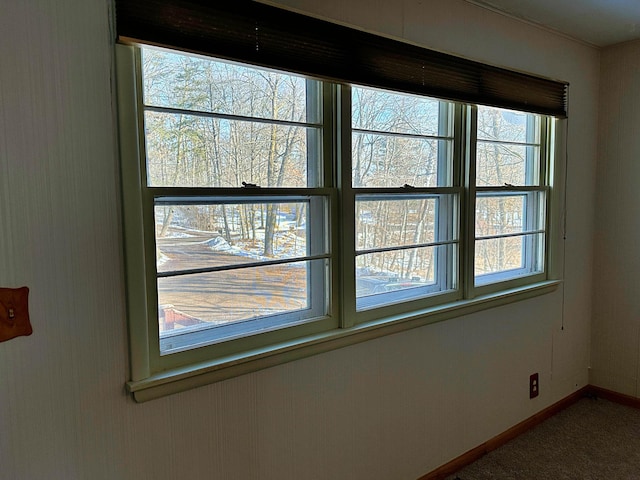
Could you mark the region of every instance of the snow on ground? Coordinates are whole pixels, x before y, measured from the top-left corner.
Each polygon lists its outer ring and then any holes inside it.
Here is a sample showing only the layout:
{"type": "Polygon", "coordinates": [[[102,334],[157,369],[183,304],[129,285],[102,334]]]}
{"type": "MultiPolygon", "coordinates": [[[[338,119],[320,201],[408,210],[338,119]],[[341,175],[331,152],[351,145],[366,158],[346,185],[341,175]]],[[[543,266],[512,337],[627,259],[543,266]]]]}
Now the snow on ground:
{"type": "Polygon", "coordinates": [[[262,261],[266,261],[275,258],[287,258],[298,257],[307,255],[305,239],[299,237],[293,232],[277,232],[274,238],[274,253],[273,257],[268,257],[263,255],[264,249],[264,242],[261,240],[241,240],[235,241],[231,246],[222,236],[213,238],[204,243],[212,250],[250,258],[262,261]]]}

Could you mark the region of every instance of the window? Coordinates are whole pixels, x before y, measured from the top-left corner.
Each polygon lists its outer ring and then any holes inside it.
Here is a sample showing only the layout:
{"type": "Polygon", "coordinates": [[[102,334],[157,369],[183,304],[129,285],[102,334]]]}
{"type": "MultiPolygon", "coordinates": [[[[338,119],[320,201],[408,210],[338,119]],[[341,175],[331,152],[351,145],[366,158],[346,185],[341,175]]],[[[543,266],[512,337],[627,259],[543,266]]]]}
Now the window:
{"type": "MultiPolygon", "coordinates": [[[[549,273],[554,136],[556,122],[545,102],[530,110],[509,108],[512,104],[527,105],[514,90],[497,107],[470,100],[465,92],[455,101],[432,85],[432,95],[415,92],[425,83],[397,89],[382,80],[376,86],[284,69],[280,58],[271,69],[250,61],[251,55],[199,55],[132,42],[116,47],[126,263],[132,374],[128,387],[140,401],[374,337],[551,291],[556,286],[549,273]]],[[[515,75],[472,65],[472,72],[494,80],[515,75]]],[[[251,1],[244,7],[259,10],[272,8],[251,1]]],[[[424,57],[438,63],[440,53],[424,57]]],[[[534,79],[531,89],[546,81],[534,79]]],[[[401,68],[412,69],[412,58],[401,68]]]]}
{"type": "Polygon", "coordinates": [[[330,315],[328,287],[332,268],[328,216],[334,193],[325,178],[331,179],[331,162],[325,160],[324,137],[331,135],[324,120],[322,82],[290,74],[154,48],[136,49],[140,157],[138,183],[145,229],[139,251],[144,257],[147,286],[145,309],[149,318],[150,351],[155,353],[156,370],[183,364],[180,353],[209,345],[208,358],[227,354],[230,344],[233,350],[249,349],[247,338],[287,327],[306,334],[336,326],[330,315]],[[228,345],[212,347],[224,341],[228,345]]]}
{"type": "Polygon", "coordinates": [[[475,285],[479,286],[511,280],[524,276],[539,276],[545,273],[546,227],[548,184],[546,180],[548,161],[547,141],[548,119],[539,115],[481,106],[477,110],[477,138],[475,156],[475,186],[476,196],[474,268],[475,285]]]}
{"type": "MultiPolygon", "coordinates": [[[[327,315],[326,276],[329,265],[326,213],[330,200],[323,190],[322,145],[323,131],[320,83],[302,77],[154,49],[140,49],[145,141],[144,188],[153,204],[154,245],[157,283],[157,311],[161,355],[288,326],[327,315]]],[[[155,302],[148,307],[153,312],[155,302]]]]}
{"type": "Polygon", "coordinates": [[[355,256],[356,308],[360,311],[425,297],[455,292],[458,282],[457,262],[459,245],[458,230],[459,181],[454,179],[454,103],[428,98],[354,86],[351,90],[351,132],[352,154],[342,162],[351,164],[351,186],[355,211],[355,256]]]}

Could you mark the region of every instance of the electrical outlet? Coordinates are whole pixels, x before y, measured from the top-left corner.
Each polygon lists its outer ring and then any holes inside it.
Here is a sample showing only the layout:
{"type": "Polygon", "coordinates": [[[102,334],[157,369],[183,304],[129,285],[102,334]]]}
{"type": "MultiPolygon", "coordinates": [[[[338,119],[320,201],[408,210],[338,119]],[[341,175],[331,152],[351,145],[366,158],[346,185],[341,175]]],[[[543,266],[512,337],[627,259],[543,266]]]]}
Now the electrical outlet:
{"type": "Polygon", "coordinates": [[[538,373],[535,373],[530,376],[529,387],[530,400],[531,399],[537,397],[539,394],[539,377],[538,373]]]}

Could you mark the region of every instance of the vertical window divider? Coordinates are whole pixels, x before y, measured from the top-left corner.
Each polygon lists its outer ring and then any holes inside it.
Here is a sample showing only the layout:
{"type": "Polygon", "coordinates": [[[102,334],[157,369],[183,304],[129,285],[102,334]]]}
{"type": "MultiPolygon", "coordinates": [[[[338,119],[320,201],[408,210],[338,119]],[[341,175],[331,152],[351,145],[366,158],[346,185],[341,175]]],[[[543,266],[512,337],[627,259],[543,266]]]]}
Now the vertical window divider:
{"type": "Polygon", "coordinates": [[[461,234],[463,254],[461,264],[462,291],[465,299],[471,299],[475,297],[475,283],[474,279],[475,265],[475,221],[476,199],[476,168],[477,122],[478,110],[476,106],[462,107],[461,122],[462,131],[460,136],[461,152],[460,163],[463,167],[461,174],[464,187],[465,197],[461,203],[462,211],[461,215],[463,232],[461,234]]]}
{"type": "Polygon", "coordinates": [[[540,144],[542,148],[540,153],[541,157],[540,164],[540,178],[543,184],[547,186],[551,184],[551,177],[550,173],[551,169],[551,165],[550,160],[552,156],[550,151],[551,145],[549,142],[551,136],[552,120],[546,116],[542,116],[541,119],[542,124],[540,130],[540,144]]]}
{"type": "Polygon", "coordinates": [[[340,239],[341,237],[340,262],[342,272],[339,297],[341,304],[341,328],[348,328],[355,325],[356,300],[355,265],[355,192],[351,183],[352,161],[351,121],[352,111],[351,87],[347,85],[339,85],[337,95],[337,124],[335,129],[337,137],[336,148],[339,178],[339,204],[341,224],[340,239]]]}
{"type": "Polygon", "coordinates": [[[547,253],[546,257],[549,278],[564,280],[563,264],[564,260],[564,249],[553,246],[563,245],[566,232],[564,219],[566,208],[566,160],[567,120],[549,119],[546,130],[549,142],[545,149],[549,165],[546,172],[547,192],[548,196],[547,203],[547,218],[548,232],[546,240],[547,253]]]}
{"type": "Polygon", "coordinates": [[[337,318],[341,318],[341,284],[340,273],[342,269],[343,261],[340,248],[342,241],[340,237],[341,228],[337,228],[334,218],[339,220],[342,207],[338,187],[341,183],[340,161],[341,155],[340,149],[341,139],[340,130],[341,120],[338,106],[340,101],[340,86],[329,82],[323,82],[323,102],[321,111],[323,127],[322,154],[322,170],[321,174],[323,181],[322,186],[330,188],[333,193],[329,200],[328,211],[324,218],[328,220],[327,230],[329,250],[331,254],[331,259],[326,276],[325,295],[328,315],[337,318]]]}
{"type": "Polygon", "coordinates": [[[457,215],[454,221],[454,226],[457,230],[458,240],[455,253],[457,265],[455,272],[456,277],[455,282],[455,289],[458,293],[459,298],[464,298],[465,292],[464,288],[467,282],[465,278],[465,267],[464,260],[466,257],[466,228],[465,224],[466,212],[465,202],[467,198],[467,194],[465,190],[465,184],[466,167],[465,163],[466,153],[469,149],[466,138],[466,125],[467,109],[463,104],[455,103],[453,109],[453,137],[454,135],[453,147],[451,181],[451,185],[457,189],[456,207],[457,215]]]}
{"type": "Polygon", "coordinates": [[[554,165],[552,164],[553,156],[551,149],[552,147],[551,141],[554,141],[553,126],[553,119],[549,117],[544,116],[540,119],[543,123],[540,129],[540,146],[541,166],[540,177],[541,181],[545,187],[544,194],[545,205],[544,206],[544,226],[546,231],[543,244],[543,250],[544,270],[550,276],[551,263],[550,262],[551,256],[550,251],[552,243],[551,238],[552,233],[551,228],[553,212],[551,209],[551,198],[552,172],[554,165]]]}

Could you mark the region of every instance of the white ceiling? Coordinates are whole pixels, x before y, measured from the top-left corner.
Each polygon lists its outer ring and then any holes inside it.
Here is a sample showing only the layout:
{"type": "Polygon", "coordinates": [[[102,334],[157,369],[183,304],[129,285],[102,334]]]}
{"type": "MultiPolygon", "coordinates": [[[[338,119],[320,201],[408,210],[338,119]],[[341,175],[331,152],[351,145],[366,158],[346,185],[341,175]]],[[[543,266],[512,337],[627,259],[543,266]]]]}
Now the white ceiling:
{"type": "Polygon", "coordinates": [[[467,0],[468,2],[542,26],[596,46],[602,47],[640,38],[640,0],[467,0]]]}

